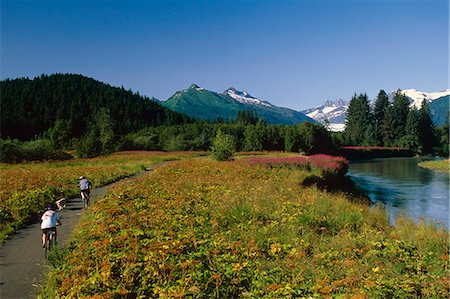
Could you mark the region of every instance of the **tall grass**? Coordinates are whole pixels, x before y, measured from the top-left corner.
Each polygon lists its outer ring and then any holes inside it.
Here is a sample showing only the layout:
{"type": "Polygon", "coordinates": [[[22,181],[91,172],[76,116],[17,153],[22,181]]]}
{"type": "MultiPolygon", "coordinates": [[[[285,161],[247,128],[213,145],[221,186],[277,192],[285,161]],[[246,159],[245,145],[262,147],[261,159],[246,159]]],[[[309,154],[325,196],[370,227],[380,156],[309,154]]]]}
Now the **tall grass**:
{"type": "Polygon", "coordinates": [[[366,206],[349,202],[344,194],[328,194],[314,187],[302,187],[301,181],[308,177],[308,171],[290,168],[268,168],[239,161],[218,163],[205,159],[193,159],[175,162],[143,177],[117,186],[104,198],[90,208],[73,238],[60,265],[51,272],[40,298],[62,298],[85,297],[112,298],[124,297],[143,298],[282,298],[315,297],[368,298],[449,297],[447,231],[431,226],[399,223],[398,227],[391,227],[386,214],[380,209],[370,209],[366,206]]]}
{"type": "Polygon", "coordinates": [[[87,176],[92,182],[95,188],[139,172],[154,164],[167,160],[176,159],[183,156],[198,155],[197,153],[132,152],[120,152],[112,155],[88,159],[74,159],[62,162],[25,163],[17,164],[0,164],[0,243],[4,242],[14,231],[36,220],[38,216],[45,209],[46,205],[62,197],[68,198],[77,196],[79,191],[77,178],[82,175],[87,176]]]}

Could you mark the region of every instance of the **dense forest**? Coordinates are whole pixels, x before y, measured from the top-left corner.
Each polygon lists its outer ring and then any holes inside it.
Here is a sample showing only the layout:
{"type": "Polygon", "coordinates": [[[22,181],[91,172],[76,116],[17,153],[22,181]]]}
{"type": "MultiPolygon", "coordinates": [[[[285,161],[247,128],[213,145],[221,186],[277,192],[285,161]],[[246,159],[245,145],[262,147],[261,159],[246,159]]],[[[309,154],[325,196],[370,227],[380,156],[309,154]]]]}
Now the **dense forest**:
{"type": "Polygon", "coordinates": [[[28,140],[40,135],[54,126],[63,127],[73,137],[79,137],[86,133],[91,121],[102,107],[114,121],[114,129],[117,134],[125,134],[148,126],[181,124],[191,121],[188,117],[163,107],[153,100],[122,88],[118,88],[81,75],[67,74],[55,74],[49,76],[43,75],[33,79],[23,78],[11,80],[8,79],[0,82],[1,101],[1,113],[0,124],[2,137],[16,138],[22,140],[28,140]]]}
{"type": "Polygon", "coordinates": [[[402,147],[420,154],[437,154],[448,156],[448,124],[436,129],[431,120],[429,107],[425,102],[420,110],[410,109],[407,99],[399,93],[395,95],[393,102],[389,102],[384,90],[380,92],[372,109],[366,95],[354,95],[349,105],[346,131],[337,133],[329,132],[323,125],[306,122],[294,125],[269,125],[252,110],[239,111],[235,119],[211,121],[195,120],[161,106],[158,102],[125,89],[112,86],[80,75],[57,74],[49,76],[43,75],[32,80],[28,79],[7,80],[0,82],[1,100],[1,119],[0,162],[16,162],[26,160],[61,159],[69,157],[66,150],[74,150],[76,156],[87,157],[110,153],[117,150],[161,150],[168,151],[191,150],[210,150],[218,132],[231,140],[236,151],[276,150],[307,153],[336,153],[340,146],[351,145],[402,147]]]}

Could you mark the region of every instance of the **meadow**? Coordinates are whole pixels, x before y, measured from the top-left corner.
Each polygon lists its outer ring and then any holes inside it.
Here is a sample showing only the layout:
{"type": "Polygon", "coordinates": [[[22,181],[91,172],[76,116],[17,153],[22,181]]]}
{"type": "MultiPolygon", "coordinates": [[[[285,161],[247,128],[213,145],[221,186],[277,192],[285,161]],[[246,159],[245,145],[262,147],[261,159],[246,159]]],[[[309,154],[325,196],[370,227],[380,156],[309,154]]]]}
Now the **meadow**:
{"type": "Polygon", "coordinates": [[[239,157],[232,162],[216,162],[207,157],[174,161],[127,183],[117,183],[103,199],[99,200],[87,210],[67,247],[51,272],[39,298],[254,298],[445,298],[449,297],[448,258],[448,231],[425,222],[418,224],[405,218],[398,218],[396,226],[391,226],[384,209],[351,202],[345,193],[329,193],[312,186],[306,187],[301,183],[312,175],[342,174],[345,163],[333,157],[320,156],[326,167],[314,165],[305,166],[305,158],[267,157],[239,157]]]}
{"type": "Polygon", "coordinates": [[[78,196],[79,192],[78,183],[78,177],[82,175],[87,176],[95,188],[140,172],[157,163],[191,155],[198,155],[202,153],[184,152],[167,153],[163,152],[143,152],[122,152],[90,159],[76,159],[59,162],[42,162],[15,164],[0,163],[0,244],[17,229],[36,220],[48,204],[62,197],[70,198],[78,196]]]}

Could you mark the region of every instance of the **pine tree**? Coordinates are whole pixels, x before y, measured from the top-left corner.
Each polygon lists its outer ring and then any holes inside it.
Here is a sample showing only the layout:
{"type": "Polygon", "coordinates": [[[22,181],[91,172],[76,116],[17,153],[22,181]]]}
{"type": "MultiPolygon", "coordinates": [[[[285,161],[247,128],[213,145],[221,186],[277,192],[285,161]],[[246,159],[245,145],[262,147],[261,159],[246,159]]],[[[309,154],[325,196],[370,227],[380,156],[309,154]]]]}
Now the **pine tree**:
{"type": "Polygon", "coordinates": [[[419,141],[422,147],[423,153],[426,154],[432,153],[433,147],[437,145],[437,141],[436,130],[432,120],[429,107],[425,99],[422,103],[420,112],[419,123],[419,141]]]}
{"type": "Polygon", "coordinates": [[[395,117],[394,115],[392,106],[389,106],[386,111],[386,113],[383,121],[380,128],[380,132],[382,137],[384,147],[385,146],[392,146],[395,144],[396,140],[396,135],[394,126],[395,124],[395,117]]]}
{"type": "Polygon", "coordinates": [[[402,137],[405,133],[405,129],[406,121],[409,111],[409,102],[405,95],[404,95],[399,92],[397,92],[394,96],[392,107],[392,111],[394,119],[393,128],[395,133],[396,139],[398,139],[402,137]]]}
{"type": "Polygon", "coordinates": [[[389,100],[384,90],[380,90],[380,91],[375,102],[373,113],[373,118],[374,126],[376,141],[376,145],[382,145],[383,143],[382,132],[381,127],[385,117],[387,109],[388,109],[389,105],[389,100]]]}
{"type": "Polygon", "coordinates": [[[421,152],[421,146],[419,140],[419,112],[415,109],[411,109],[408,114],[405,127],[405,135],[400,138],[399,145],[400,145],[410,150],[417,152],[421,152]]]}
{"type": "Polygon", "coordinates": [[[346,127],[345,132],[346,138],[351,145],[359,145],[363,143],[365,133],[370,122],[370,109],[368,99],[366,94],[361,94],[357,96],[355,94],[350,101],[349,106],[347,112],[346,127]]]}

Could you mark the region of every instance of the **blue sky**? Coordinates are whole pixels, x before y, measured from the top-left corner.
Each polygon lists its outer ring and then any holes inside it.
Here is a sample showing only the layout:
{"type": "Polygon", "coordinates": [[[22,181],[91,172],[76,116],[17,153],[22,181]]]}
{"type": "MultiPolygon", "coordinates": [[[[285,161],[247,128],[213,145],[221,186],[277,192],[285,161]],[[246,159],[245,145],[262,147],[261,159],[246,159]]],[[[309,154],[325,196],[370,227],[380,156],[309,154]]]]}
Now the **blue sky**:
{"type": "Polygon", "coordinates": [[[45,1],[1,0],[1,78],[34,77],[44,73],[77,73],[163,100],[194,83],[210,90],[220,92],[232,86],[279,106],[300,110],[317,106],[328,99],[342,98],[349,100],[354,93],[366,92],[373,99],[381,88],[387,91],[412,88],[428,92],[444,90],[449,87],[449,4],[447,0],[340,0],[267,1],[263,0],[233,1],[139,1],[127,0],[45,1]]]}

